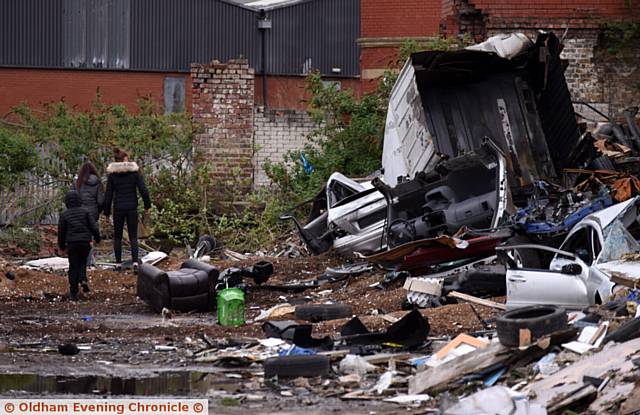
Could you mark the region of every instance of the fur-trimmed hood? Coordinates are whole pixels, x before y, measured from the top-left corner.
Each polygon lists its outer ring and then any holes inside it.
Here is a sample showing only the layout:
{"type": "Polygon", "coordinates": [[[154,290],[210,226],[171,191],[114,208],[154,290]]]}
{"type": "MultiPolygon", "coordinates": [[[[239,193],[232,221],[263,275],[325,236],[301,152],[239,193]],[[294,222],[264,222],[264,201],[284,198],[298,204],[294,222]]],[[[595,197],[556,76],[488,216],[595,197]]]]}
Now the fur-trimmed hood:
{"type": "Polygon", "coordinates": [[[130,162],[114,162],[109,164],[107,168],[107,173],[111,174],[114,173],[120,173],[135,172],[139,171],[139,167],[136,162],[130,162]]]}

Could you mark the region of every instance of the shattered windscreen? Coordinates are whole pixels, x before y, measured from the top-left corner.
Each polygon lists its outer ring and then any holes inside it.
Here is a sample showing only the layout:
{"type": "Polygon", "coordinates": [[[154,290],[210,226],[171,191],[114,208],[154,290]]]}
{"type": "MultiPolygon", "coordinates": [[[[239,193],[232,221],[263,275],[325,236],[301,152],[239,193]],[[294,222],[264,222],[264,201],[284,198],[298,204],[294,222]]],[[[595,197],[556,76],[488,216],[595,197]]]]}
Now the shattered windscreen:
{"type": "Polygon", "coordinates": [[[616,220],[605,229],[604,236],[604,245],[597,263],[605,263],[619,260],[626,254],[640,252],[640,245],[625,227],[621,220],[616,220]]]}

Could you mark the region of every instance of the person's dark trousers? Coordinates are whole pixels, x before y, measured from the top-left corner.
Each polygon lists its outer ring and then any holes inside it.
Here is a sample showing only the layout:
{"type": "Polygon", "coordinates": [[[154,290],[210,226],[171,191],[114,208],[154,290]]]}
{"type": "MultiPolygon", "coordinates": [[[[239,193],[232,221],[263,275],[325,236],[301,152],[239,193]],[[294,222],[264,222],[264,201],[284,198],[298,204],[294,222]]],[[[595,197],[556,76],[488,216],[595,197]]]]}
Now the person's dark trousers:
{"type": "Polygon", "coordinates": [[[87,257],[91,247],[89,242],[71,242],[67,245],[69,264],[69,274],[68,274],[70,289],[70,294],[71,298],[76,298],[78,291],[78,285],[83,275],[86,275],[87,257]]]}
{"type": "Polygon", "coordinates": [[[137,210],[128,210],[124,211],[113,211],[114,236],[113,243],[116,263],[122,263],[122,242],[124,225],[126,220],[133,262],[137,263],[139,252],[137,235],[138,223],[138,214],[137,210]]]}

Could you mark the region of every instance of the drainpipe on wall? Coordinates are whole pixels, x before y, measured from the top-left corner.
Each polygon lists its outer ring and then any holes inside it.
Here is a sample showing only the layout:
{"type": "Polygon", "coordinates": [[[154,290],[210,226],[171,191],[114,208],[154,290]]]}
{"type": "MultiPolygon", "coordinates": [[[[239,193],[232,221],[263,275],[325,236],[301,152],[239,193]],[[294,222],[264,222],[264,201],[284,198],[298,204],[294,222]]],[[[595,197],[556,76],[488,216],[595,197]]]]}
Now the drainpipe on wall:
{"type": "Polygon", "coordinates": [[[268,106],[267,97],[268,93],[267,86],[267,73],[266,50],[266,31],[272,28],[272,24],[271,20],[267,15],[264,9],[261,9],[258,15],[258,28],[261,34],[261,54],[262,76],[263,80],[262,84],[263,100],[263,105],[266,110],[268,106]]]}

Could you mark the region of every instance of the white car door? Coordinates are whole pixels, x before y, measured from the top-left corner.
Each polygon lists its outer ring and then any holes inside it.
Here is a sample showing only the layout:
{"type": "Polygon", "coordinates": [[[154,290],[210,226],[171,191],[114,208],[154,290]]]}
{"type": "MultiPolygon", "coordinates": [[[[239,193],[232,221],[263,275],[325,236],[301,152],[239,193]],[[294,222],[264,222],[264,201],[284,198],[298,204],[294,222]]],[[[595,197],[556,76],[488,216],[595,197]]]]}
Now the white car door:
{"type": "Polygon", "coordinates": [[[587,285],[587,280],[589,269],[581,260],[576,258],[572,263],[580,266],[580,273],[575,275],[559,271],[532,269],[508,269],[506,276],[507,300],[507,308],[510,309],[539,304],[557,305],[569,309],[580,309],[589,305],[587,285]]]}

